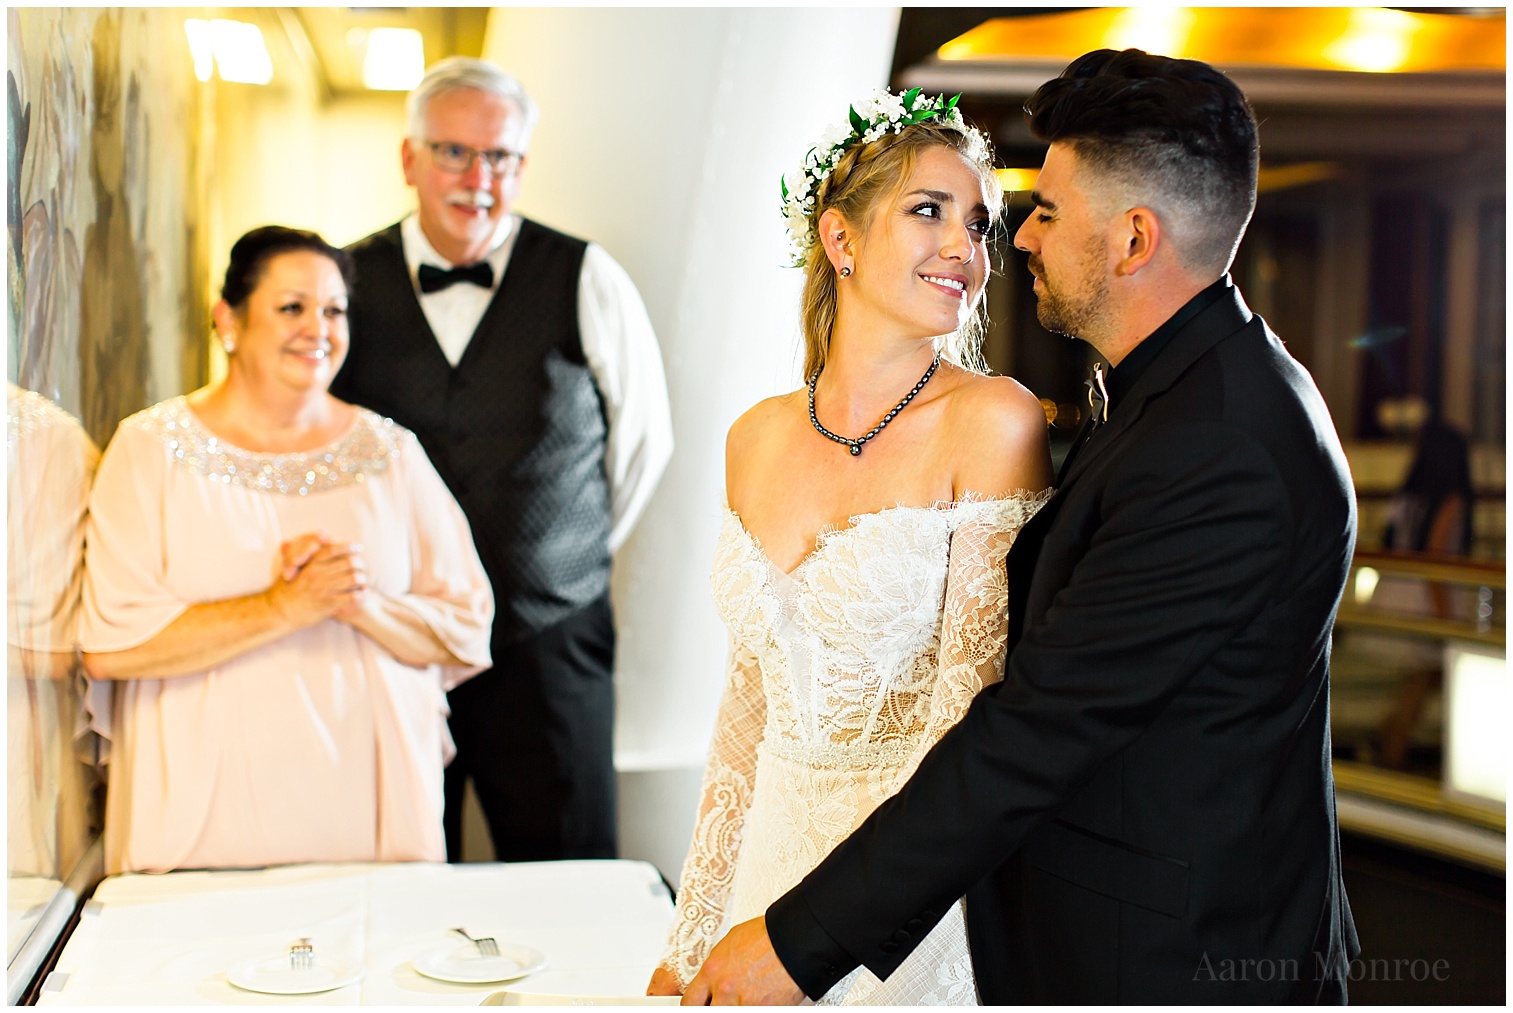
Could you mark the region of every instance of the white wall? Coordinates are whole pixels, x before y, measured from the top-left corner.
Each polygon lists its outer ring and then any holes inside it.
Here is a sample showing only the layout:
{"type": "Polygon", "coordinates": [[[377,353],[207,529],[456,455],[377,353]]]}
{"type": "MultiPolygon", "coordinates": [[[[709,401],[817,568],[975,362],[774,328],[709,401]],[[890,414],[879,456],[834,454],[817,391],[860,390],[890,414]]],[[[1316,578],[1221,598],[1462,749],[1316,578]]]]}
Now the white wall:
{"type": "Polygon", "coordinates": [[[619,632],[617,766],[622,772],[622,850],[676,876],[693,822],[697,785],[723,681],[727,639],[712,606],[708,578],[723,499],[723,439],[730,423],[754,401],[798,386],[798,272],[782,267],[786,246],[779,209],[779,179],[829,124],[844,119],[848,104],[885,84],[897,30],[898,9],[495,9],[491,13],[484,55],[518,76],[542,108],[518,208],[549,225],[597,241],[625,266],[640,288],[662,343],[678,449],[645,518],[617,558],[614,591],[619,632]]]}
{"type": "MultiPolygon", "coordinates": [[[[399,153],[404,131],[404,93],[387,92],[347,95],[323,101],[307,68],[292,64],[280,66],[270,87],[212,81],[214,119],[203,125],[216,172],[209,188],[208,264],[211,299],[217,299],[232,244],[254,227],[272,224],[314,230],[336,246],[344,246],[400,219],[414,207],[414,194],[404,181],[399,153]]],[[[219,342],[211,340],[211,376],[218,377],[226,368],[219,342]]]]}

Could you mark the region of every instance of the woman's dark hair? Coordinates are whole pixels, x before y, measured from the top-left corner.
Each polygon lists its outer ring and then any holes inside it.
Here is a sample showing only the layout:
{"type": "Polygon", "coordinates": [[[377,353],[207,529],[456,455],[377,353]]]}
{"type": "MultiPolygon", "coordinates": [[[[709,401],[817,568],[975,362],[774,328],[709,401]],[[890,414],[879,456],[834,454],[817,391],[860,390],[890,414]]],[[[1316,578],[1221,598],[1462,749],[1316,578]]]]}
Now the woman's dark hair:
{"type": "Polygon", "coordinates": [[[1243,93],[1228,77],[1204,62],[1153,55],[1137,49],[1104,50],[1087,53],[1068,65],[1060,76],[1042,85],[1024,106],[1033,135],[1049,143],[1064,141],[1094,170],[1155,198],[1159,211],[1173,212],[1185,220],[1187,236],[1178,256],[1191,269],[1226,271],[1254,208],[1259,154],[1257,124],[1243,93]]]}
{"type": "Polygon", "coordinates": [[[222,288],[222,297],[233,309],[241,309],[259,282],[268,262],[280,254],[297,251],[311,251],[325,256],[336,265],[349,292],[355,282],[355,265],[347,253],[330,245],[318,233],[279,226],[263,226],[247,232],[232,246],[222,288]]]}
{"type": "Polygon", "coordinates": [[[1470,467],[1468,442],[1458,430],[1436,418],[1429,418],[1418,433],[1413,460],[1399,495],[1413,497],[1422,507],[1422,517],[1415,517],[1410,531],[1398,533],[1389,529],[1386,543],[1391,545],[1405,534],[1408,538],[1407,548],[1423,552],[1428,546],[1428,536],[1440,508],[1450,496],[1459,496],[1463,504],[1461,529],[1455,533],[1460,552],[1470,552],[1474,498],[1470,467]]]}

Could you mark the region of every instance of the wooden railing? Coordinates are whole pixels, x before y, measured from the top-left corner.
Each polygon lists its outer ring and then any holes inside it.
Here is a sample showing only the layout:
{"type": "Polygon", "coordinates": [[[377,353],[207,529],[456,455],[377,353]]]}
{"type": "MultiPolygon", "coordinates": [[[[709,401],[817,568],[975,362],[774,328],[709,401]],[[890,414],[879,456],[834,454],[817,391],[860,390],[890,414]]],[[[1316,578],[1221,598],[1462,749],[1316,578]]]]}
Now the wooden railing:
{"type": "MultiPolygon", "coordinates": [[[[1437,641],[1468,641],[1506,649],[1506,630],[1501,607],[1493,608],[1494,597],[1505,597],[1507,584],[1505,563],[1421,553],[1357,551],[1337,621],[1338,626],[1437,641]],[[1444,588],[1478,588],[1476,613],[1469,618],[1399,612],[1356,599],[1357,574],[1368,566],[1382,578],[1408,578],[1444,588]]],[[[1342,829],[1377,837],[1410,848],[1496,872],[1505,872],[1505,846],[1498,835],[1506,835],[1506,808],[1493,802],[1462,796],[1446,790],[1439,780],[1353,761],[1337,760],[1333,764],[1342,829]]]]}
{"type": "Polygon", "coordinates": [[[1369,567],[1382,576],[1404,577],[1421,580],[1427,583],[1484,589],[1484,600],[1490,604],[1492,592],[1506,592],[1506,568],[1505,563],[1426,553],[1357,551],[1352,566],[1351,575],[1337,620],[1340,625],[1370,629],[1431,640],[1461,640],[1506,647],[1505,624],[1492,621],[1491,614],[1468,620],[1438,616],[1410,615],[1376,608],[1355,599],[1356,576],[1362,568],[1369,567]]]}

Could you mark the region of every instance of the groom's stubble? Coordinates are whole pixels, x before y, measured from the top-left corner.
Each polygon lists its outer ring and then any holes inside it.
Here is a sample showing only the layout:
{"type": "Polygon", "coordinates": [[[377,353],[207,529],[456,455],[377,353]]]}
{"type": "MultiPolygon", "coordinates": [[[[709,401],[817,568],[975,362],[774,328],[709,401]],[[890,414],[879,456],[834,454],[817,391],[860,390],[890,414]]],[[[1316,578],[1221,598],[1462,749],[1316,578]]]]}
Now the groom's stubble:
{"type": "Polygon", "coordinates": [[[1106,270],[1108,259],[1108,244],[1106,235],[1096,233],[1088,236],[1072,270],[1073,277],[1050,278],[1045,272],[1042,257],[1033,253],[1028,256],[1029,270],[1043,282],[1038,294],[1037,317],[1041,325],[1050,332],[1088,340],[1102,329],[1099,325],[1108,311],[1109,285],[1106,270]]]}

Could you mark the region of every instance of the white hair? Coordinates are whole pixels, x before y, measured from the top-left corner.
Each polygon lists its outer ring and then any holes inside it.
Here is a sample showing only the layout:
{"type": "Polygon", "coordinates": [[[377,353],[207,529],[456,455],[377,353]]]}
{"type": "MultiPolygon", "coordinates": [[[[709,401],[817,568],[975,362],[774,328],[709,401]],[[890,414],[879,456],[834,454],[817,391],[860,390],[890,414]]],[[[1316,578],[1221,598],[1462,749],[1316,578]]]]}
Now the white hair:
{"type": "Polygon", "coordinates": [[[453,56],[438,61],[429,68],[419,85],[406,97],[407,135],[414,141],[425,141],[425,114],[429,102],[438,95],[462,89],[477,89],[510,101],[519,111],[524,120],[521,146],[526,146],[539,117],[539,109],[517,79],[489,61],[462,56],[453,56]]]}

